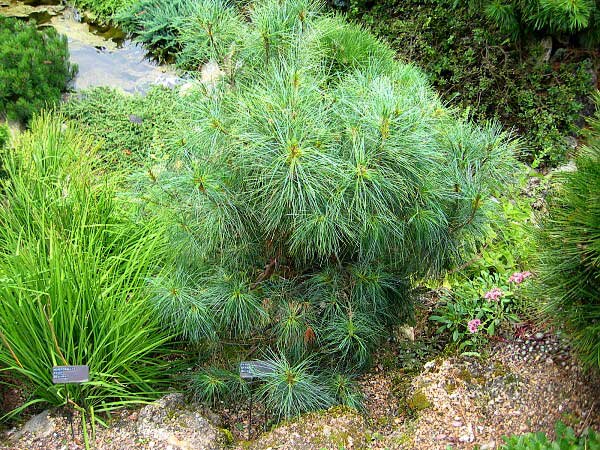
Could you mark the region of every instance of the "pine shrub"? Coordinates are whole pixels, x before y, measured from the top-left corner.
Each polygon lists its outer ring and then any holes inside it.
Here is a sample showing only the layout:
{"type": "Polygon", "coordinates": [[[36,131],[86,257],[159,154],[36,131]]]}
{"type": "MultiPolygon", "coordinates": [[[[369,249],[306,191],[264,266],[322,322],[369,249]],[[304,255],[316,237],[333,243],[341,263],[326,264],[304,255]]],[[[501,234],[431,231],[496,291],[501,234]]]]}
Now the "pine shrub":
{"type": "MultiPolygon", "coordinates": [[[[596,0],[465,0],[471,7],[482,8],[490,19],[498,25],[500,29],[514,39],[522,37],[524,33],[541,32],[553,35],[561,35],[565,36],[578,35],[586,44],[593,46],[600,43],[600,3],[596,0]]],[[[455,0],[458,5],[462,0],[455,0]]]]}
{"type": "Polygon", "coordinates": [[[69,82],[74,76],[76,68],[69,63],[69,56],[67,38],[56,33],[54,29],[50,27],[43,31],[38,30],[35,25],[0,15],[0,114],[19,121],[28,121],[32,115],[46,106],[51,107],[59,101],[69,82]]]}
{"type": "Polygon", "coordinates": [[[543,225],[538,234],[537,238],[540,251],[538,265],[540,284],[540,295],[546,300],[545,309],[559,324],[564,326],[572,335],[574,347],[579,351],[583,360],[588,366],[600,367],[600,123],[597,119],[591,122],[591,133],[588,145],[575,160],[576,170],[559,172],[555,175],[558,185],[553,196],[549,201],[549,215],[543,219],[543,225]]]}
{"type": "MultiPolygon", "coordinates": [[[[417,68],[394,60],[391,49],[358,26],[347,24],[342,16],[324,14],[320,4],[305,0],[261,0],[237,15],[241,33],[232,40],[227,33],[196,42],[194,63],[219,69],[193,93],[181,99],[188,116],[180,131],[181,152],[166,162],[161,162],[134,176],[143,215],[158,215],[172,225],[170,235],[177,259],[172,274],[153,281],[154,302],[167,326],[200,346],[223,340],[243,345],[252,342],[257,354],[275,352],[276,371],[259,390],[265,403],[283,417],[332,403],[334,396],[314,371],[354,373],[367,367],[388,326],[409,319],[414,281],[436,275],[462,259],[482,238],[491,193],[510,180],[517,144],[495,124],[477,126],[444,106],[417,68]]],[[[204,0],[198,8],[198,24],[213,21],[212,0],[204,0]]],[[[336,397],[353,404],[345,382],[338,385],[336,397]]]]}

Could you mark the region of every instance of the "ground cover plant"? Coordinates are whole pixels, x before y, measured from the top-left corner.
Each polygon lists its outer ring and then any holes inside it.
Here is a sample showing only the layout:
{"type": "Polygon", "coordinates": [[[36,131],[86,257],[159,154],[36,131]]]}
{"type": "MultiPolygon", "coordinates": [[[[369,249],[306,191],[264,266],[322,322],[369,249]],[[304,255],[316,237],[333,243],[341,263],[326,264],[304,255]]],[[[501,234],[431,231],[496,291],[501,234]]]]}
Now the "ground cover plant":
{"type": "Polygon", "coordinates": [[[196,42],[194,61],[202,68],[203,87],[182,99],[188,121],[180,130],[180,153],[166,162],[158,162],[135,177],[141,217],[160,217],[171,226],[172,243],[178,257],[173,272],[153,279],[153,303],[165,326],[197,345],[211,368],[201,371],[195,384],[196,394],[205,400],[228,393],[233,378],[224,374],[242,358],[266,357],[272,369],[262,374],[261,398],[278,417],[287,417],[337,401],[356,400],[349,376],[369,367],[371,356],[389,326],[410,319],[412,282],[438,273],[462,260],[485,235],[486,212],[494,206],[489,197],[496,186],[510,181],[517,144],[494,123],[477,126],[444,106],[417,68],[396,61],[392,50],[363,29],[337,16],[323,13],[320,4],[302,0],[262,0],[247,7],[248,21],[229,4],[208,0],[199,3],[197,20],[220,30],[234,19],[241,30],[234,41],[226,32],[196,42]]]}
{"type": "Polygon", "coordinates": [[[66,119],[84,134],[93,138],[98,148],[98,154],[109,168],[130,170],[137,165],[143,165],[147,162],[159,160],[168,156],[173,143],[171,138],[182,119],[182,112],[179,106],[179,97],[176,91],[161,87],[154,87],[144,95],[128,95],[110,88],[99,87],[81,92],[71,97],[69,101],[61,105],[60,110],[66,119]]]}
{"type": "Polygon", "coordinates": [[[66,392],[64,385],[53,385],[51,367],[58,365],[89,364],[91,379],[89,383],[68,387],[71,405],[83,411],[102,411],[155,398],[168,381],[169,365],[162,359],[170,350],[166,344],[170,336],[161,330],[147,303],[146,279],[157,270],[157,256],[166,246],[163,231],[156,223],[138,224],[128,221],[125,205],[116,202],[114,181],[97,171],[90,141],[63,127],[61,119],[45,115],[31,121],[31,130],[20,137],[3,161],[7,179],[1,179],[0,242],[0,367],[6,379],[18,381],[27,400],[14,413],[35,403],[65,404],[66,392]]]}
{"type": "Polygon", "coordinates": [[[593,367],[600,367],[600,158],[600,117],[597,113],[592,123],[587,146],[575,160],[576,170],[558,172],[553,177],[557,183],[555,191],[549,200],[549,215],[543,218],[542,226],[537,235],[537,242],[540,253],[536,268],[539,272],[539,296],[545,300],[545,309],[554,320],[569,331],[573,338],[573,344],[586,364],[593,367]]]}
{"type": "Polygon", "coordinates": [[[69,82],[74,76],[76,68],[69,63],[69,55],[66,37],[59,35],[52,27],[40,32],[35,25],[11,18],[0,16],[0,114],[14,120],[26,122],[35,113],[47,106],[51,107],[59,101],[69,82]]]}
{"type": "Polygon", "coordinates": [[[74,3],[78,6],[84,8],[92,13],[99,19],[103,21],[108,21],[112,19],[113,15],[117,14],[124,9],[138,1],[139,0],[75,0],[74,3]]]}
{"type": "Polygon", "coordinates": [[[481,9],[470,8],[463,1],[449,14],[454,5],[454,0],[429,1],[425,0],[389,1],[378,2],[355,1],[350,3],[349,13],[351,17],[366,24],[378,35],[387,40],[402,59],[413,62],[423,68],[445,100],[470,110],[476,119],[496,118],[507,128],[515,127],[524,140],[522,159],[536,167],[541,165],[558,166],[573,152],[574,138],[580,138],[580,127],[586,123],[581,117],[593,112],[589,98],[595,88],[592,75],[598,64],[597,52],[581,49],[556,41],[548,48],[536,37],[523,40],[520,45],[507,41],[506,35],[495,26],[481,9]]]}

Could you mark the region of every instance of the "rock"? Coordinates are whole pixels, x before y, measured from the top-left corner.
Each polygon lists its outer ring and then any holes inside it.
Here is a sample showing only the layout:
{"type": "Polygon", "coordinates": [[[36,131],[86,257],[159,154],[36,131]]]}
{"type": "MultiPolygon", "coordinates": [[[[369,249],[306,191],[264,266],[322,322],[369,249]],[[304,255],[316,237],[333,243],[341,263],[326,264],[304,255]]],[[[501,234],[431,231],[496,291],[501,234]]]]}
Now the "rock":
{"type": "Polygon", "coordinates": [[[53,419],[49,415],[49,410],[46,410],[41,413],[34,416],[17,432],[9,438],[12,441],[17,441],[26,434],[29,434],[34,439],[44,438],[50,436],[55,430],[55,424],[53,419]]]}
{"type": "Polygon", "coordinates": [[[224,448],[226,444],[226,436],[207,420],[195,409],[184,402],[183,394],[170,394],[155,402],[143,408],[139,413],[137,421],[137,431],[142,437],[156,441],[164,445],[170,445],[175,450],[219,450],[224,448]]]}
{"type": "Polygon", "coordinates": [[[496,444],[493,440],[489,442],[482,445],[481,444],[480,450],[492,450],[496,448],[496,444]]]}
{"type": "Polygon", "coordinates": [[[461,421],[458,421],[456,420],[452,422],[452,426],[457,427],[461,427],[463,425],[461,421]]]}
{"type": "Polygon", "coordinates": [[[429,370],[435,367],[436,363],[435,360],[433,360],[426,362],[423,366],[425,370],[429,370]]]}
{"type": "Polygon", "coordinates": [[[539,340],[543,339],[545,335],[544,334],[544,333],[539,332],[535,334],[535,338],[539,340]]]}
{"type": "Polygon", "coordinates": [[[406,325],[402,325],[399,329],[400,334],[409,340],[409,341],[414,342],[415,340],[415,331],[414,327],[406,325]]]}
{"type": "Polygon", "coordinates": [[[218,84],[225,74],[220,68],[217,62],[211,61],[203,65],[200,72],[201,76],[200,82],[204,84],[209,92],[215,89],[218,84]]]}

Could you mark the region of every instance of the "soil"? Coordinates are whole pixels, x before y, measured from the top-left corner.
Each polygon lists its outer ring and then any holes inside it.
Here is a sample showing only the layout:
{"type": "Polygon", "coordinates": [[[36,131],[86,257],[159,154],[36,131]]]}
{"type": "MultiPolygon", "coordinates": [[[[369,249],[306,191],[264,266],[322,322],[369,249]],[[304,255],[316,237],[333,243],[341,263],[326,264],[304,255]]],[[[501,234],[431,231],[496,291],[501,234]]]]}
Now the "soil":
{"type": "MultiPolygon", "coordinates": [[[[365,414],[341,408],[307,415],[299,419],[281,424],[268,432],[261,433],[264,422],[259,406],[255,411],[253,441],[247,441],[248,411],[243,406],[216,409],[217,415],[199,407],[184,406],[192,417],[208,417],[214,424],[209,429],[230,428],[220,437],[236,441],[235,448],[260,450],[273,449],[420,449],[473,449],[478,445],[482,450],[500,448],[503,435],[540,431],[552,434],[556,422],[560,420],[580,432],[587,427],[600,429],[600,380],[597,374],[584,372],[572,355],[568,344],[557,335],[527,329],[517,337],[491,343],[484,357],[439,356],[424,363],[418,372],[411,374],[407,366],[392,368],[388,353],[381,354],[372,372],[361,379],[360,384],[365,396],[365,414]]],[[[185,448],[160,439],[161,433],[140,432],[140,416],[157,415],[143,410],[124,410],[114,416],[108,429],[99,428],[96,432],[97,449],[121,449],[125,448],[173,450],[185,448]]],[[[61,450],[85,448],[78,417],[75,417],[75,439],[71,439],[69,423],[62,410],[51,412],[51,431],[45,430],[45,437],[34,437],[28,432],[17,442],[0,444],[0,449],[34,449],[61,450]]],[[[173,414],[162,414],[163,418],[154,420],[153,426],[160,430],[172,428],[159,421],[173,421],[173,414]]],[[[186,441],[182,434],[194,432],[190,430],[178,430],[180,442],[186,441]]],[[[13,429],[6,436],[14,435],[17,430],[13,429]]]]}

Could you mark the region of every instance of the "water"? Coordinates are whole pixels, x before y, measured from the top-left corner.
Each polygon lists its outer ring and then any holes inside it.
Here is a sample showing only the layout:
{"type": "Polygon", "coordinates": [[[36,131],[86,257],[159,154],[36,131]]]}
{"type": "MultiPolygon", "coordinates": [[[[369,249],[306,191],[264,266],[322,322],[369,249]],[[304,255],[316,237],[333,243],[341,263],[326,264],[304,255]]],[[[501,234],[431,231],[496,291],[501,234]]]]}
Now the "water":
{"type": "Polygon", "coordinates": [[[58,0],[0,0],[0,14],[20,18],[24,20],[33,19],[42,27],[51,26],[68,38],[71,63],[78,64],[79,70],[73,86],[76,91],[95,86],[108,86],[121,89],[127,92],[145,92],[151,85],[158,84],[170,86],[178,84],[181,80],[169,66],[162,66],[147,58],[142,46],[131,41],[116,27],[96,25],[74,8],[64,5],[58,0]]]}

